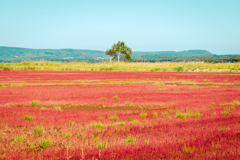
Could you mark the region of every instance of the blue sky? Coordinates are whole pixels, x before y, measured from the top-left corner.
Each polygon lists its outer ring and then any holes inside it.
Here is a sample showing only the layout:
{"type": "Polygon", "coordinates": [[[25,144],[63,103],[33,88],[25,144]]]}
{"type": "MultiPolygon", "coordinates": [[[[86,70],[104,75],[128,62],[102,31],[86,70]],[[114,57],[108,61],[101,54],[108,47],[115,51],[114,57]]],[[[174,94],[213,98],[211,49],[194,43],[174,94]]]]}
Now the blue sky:
{"type": "Polygon", "coordinates": [[[80,49],[105,50],[109,48],[118,41],[124,41],[134,51],[178,51],[194,49],[202,49],[207,50],[215,54],[240,54],[240,0],[123,0],[119,1],[115,0],[0,0],[0,46],[24,47],[29,48],[45,48],[54,49],[69,48],[80,49]]]}

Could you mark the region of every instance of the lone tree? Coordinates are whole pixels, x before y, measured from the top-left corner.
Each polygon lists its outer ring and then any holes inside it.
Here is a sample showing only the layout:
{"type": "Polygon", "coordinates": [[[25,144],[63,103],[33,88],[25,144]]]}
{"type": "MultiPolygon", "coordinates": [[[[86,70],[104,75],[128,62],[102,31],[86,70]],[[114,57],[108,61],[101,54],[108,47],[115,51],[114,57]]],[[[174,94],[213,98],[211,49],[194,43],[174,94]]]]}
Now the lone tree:
{"type": "Polygon", "coordinates": [[[127,62],[127,61],[131,60],[132,49],[125,45],[126,44],[122,41],[121,43],[119,40],[117,44],[114,43],[112,47],[110,48],[112,49],[108,49],[106,52],[107,55],[110,55],[113,60],[118,59],[118,63],[120,59],[120,58],[127,62]]]}

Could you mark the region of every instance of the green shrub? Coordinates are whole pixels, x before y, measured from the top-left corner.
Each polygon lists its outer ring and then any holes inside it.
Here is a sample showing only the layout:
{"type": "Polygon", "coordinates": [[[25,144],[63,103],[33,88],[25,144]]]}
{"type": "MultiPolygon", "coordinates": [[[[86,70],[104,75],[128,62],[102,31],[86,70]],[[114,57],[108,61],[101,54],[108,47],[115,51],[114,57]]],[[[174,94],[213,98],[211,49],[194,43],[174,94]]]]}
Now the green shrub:
{"type": "Polygon", "coordinates": [[[178,67],[174,69],[178,72],[182,72],[183,70],[183,68],[182,67],[178,67]]]}
{"type": "Polygon", "coordinates": [[[147,116],[147,113],[140,113],[140,115],[143,119],[144,118],[147,116]]]}
{"type": "Polygon", "coordinates": [[[35,148],[35,143],[29,143],[31,142],[28,143],[30,150],[31,148],[31,150],[35,148]]]}
{"type": "Polygon", "coordinates": [[[34,128],[34,134],[38,136],[40,136],[40,135],[43,130],[42,126],[41,128],[35,127],[34,128]]]}
{"type": "Polygon", "coordinates": [[[33,117],[29,115],[25,115],[24,118],[24,120],[28,120],[29,121],[33,120],[33,117]]]}
{"type": "Polygon", "coordinates": [[[154,112],[153,115],[154,118],[158,117],[157,116],[157,112],[154,112]]]}
{"type": "Polygon", "coordinates": [[[216,115],[216,112],[215,112],[211,115],[214,116],[216,115]]]}
{"type": "Polygon", "coordinates": [[[219,105],[223,106],[224,105],[240,105],[240,102],[235,100],[229,103],[220,103],[219,105]]]}
{"type": "Polygon", "coordinates": [[[200,117],[200,113],[198,112],[196,113],[195,114],[194,112],[193,117],[198,118],[200,117]]]}
{"type": "Polygon", "coordinates": [[[216,103],[215,102],[211,102],[211,105],[215,105],[216,103]]]}
{"type": "Polygon", "coordinates": [[[147,140],[145,140],[144,143],[145,145],[149,145],[150,142],[147,140]]]}
{"type": "Polygon", "coordinates": [[[127,144],[131,144],[135,142],[137,140],[135,138],[131,137],[129,137],[126,141],[127,144]]]}
{"type": "Polygon", "coordinates": [[[71,135],[71,133],[67,133],[69,132],[63,134],[65,135],[62,135],[66,138],[69,138],[71,135]]]}
{"type": "Polygon", "coordinates": [[[127,119],[129,120],[127,121],[132,121],[133,119],[132,115],[131,117],[130,115],[127,119]]]}
{"type": "Polygon", "coordinates": [[[60,112],[61,108],[60,106],[54,106],[54,108],[55,110],[59,110],[60,112]]]}
{"type": "Polygon", "coordinates": [[[104,121],[104,118],[103,117],[99,117],[99,121],[102,121],[100,122],[104,121]]]}
{"type": "Polygon", "coordinates": [[[106,100],[106,98],[104,97],[102,97],[101,100],[106,100]]]}
{"type": "Polygon", "coordinates": [[[106,148],[106,144],[105,143],[103,144],[99,144],[101,143],[97,144],[97,148],[101,149],[105,149],[106,148]]]}
{"type": "Polygon", "coordinates": [[[81,133],[77,133],[77,138],[78,138],[83,136],[81,133]]]}
{"type": "Polygon", "coordinates": [[[222,111],[222,115],[228,115],[228,112],[224,111],[223,113],[222,111]]]}
{"type": "Polygon", "coordinates": [[[109,120],[115,121],[119,118],[116,116],[112,116],[108,118],[111,119],[109,120]]]}
{"type": "Polygon", "coordinates": [[[11,87],[16,87],[16,84],[11,84],[11,87]]]}
{"type": "Polygon", "coordinates": [[[136,125],[138,122],[138,120],[133,120],[132,123],[134,125],[136,125]]]}
{"type": "Polygon", "coordinates": [[[92,124],[92,127],[97,128],[102,128],[103,126],[103,124],[101,123],[95,123],[97,124],[92,124]]]}
{"type": "Polygon", "coordinates": [[[127,106],[131,106],[132,102],[125,102],[126,107],[127,106]]]}
{"type": "Polygon", "coordinates": [[[40,103],[41,102],[37,100],[33,100],[31,103],[32,106],[34,106],[40,103]]]}
{"type": "Polygon", "coordinates": [[[74,122],[69,122],[69,125],[72,126],[74,125],[74,122]]]}
{"type": "Polygon", "coordinates": [[[229,111],[230,111],[230,107],[226,107],[222,113],[222,115],[228,115],[229,111]]]}
{"type": "Polygon", "coordinates": [[[39,142],[40,147],[45,148],[43,149],[47,148],[47,147],[52,145],[52,140],[48,139],[44,139],[39,142]]]}
{"type": "Polygon", "coordinates": [[[19,143],[22,144],[25,140],[26,139],[25,135],[20,135],[22,136],[18,135],[16,136],[15,136],[14,140],[19,143]]]}
{"type": "Polygon", "coordinates": [[[230,105],[240,105],[240,102],[235,100],[236,101],[231,102],[230,105]]]}
{"type": "Polygon", "coordinates": [[[186,147],[183,148],[183,152],[187,154],[189,154],[193,153],[194,149],[194,148],[184,146],[186,147]]]}
{"type": "Polygon", "coordinates": [[[176,111],[176,116],[174,117],[181,118],[185,118],[186,119],[190,117],[191,115],[188,113],[183,113],[179,111],[177,113],[176,111]]]}
{"type": "Polygon", "coordinates": [[[113,99],[114,100],[118,99],[118,97],[116,96],[114,96],[113,99]]]}
{"type": "Polygon", "coordinates": [[[225,127],[221,127],[220,126],[219,131],[223,132],[225,129],[225,127]]]}
{"type": "Polygon", "coordinates": [[[125,125],[125,122],[120,122],[117,124],[121,126],[125,125]]]}
{"type": "Polygon", "coordinates": [[[162,112],[162,115],[167,115],[169,113],[167,112],[162,112]]]}

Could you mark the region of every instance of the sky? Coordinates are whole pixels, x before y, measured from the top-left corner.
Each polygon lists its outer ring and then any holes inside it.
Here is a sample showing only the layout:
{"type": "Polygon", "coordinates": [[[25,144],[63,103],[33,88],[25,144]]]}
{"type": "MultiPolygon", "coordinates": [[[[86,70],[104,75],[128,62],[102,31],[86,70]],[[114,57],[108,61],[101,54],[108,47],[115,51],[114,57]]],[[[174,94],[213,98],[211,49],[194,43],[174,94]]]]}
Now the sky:
{"type": "Polygon", "coordinates": [[[240,54],[240,0],[0,0],[0,46],[31,48],[42,49],[57,49],[68,48],[77,49],[106,50],[119,41],[123,41],[134,51],[179,51],[195,49],[207,50],[214,54],[240,54]]]}

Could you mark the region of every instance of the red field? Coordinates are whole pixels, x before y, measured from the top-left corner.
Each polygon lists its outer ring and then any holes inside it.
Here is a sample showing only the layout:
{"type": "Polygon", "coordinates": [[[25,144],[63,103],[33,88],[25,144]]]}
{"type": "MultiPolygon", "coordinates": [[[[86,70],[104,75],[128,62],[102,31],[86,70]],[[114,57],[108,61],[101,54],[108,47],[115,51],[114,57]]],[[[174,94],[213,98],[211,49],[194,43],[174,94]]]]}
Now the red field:
{"type": "Polygon", "coordinates": [[[234,73],[206,73],[130,72],[66,72],[34,71],[0,71],[0,121],[0,158],[5,159],[240,159],[240,74],[234,73]]]}

